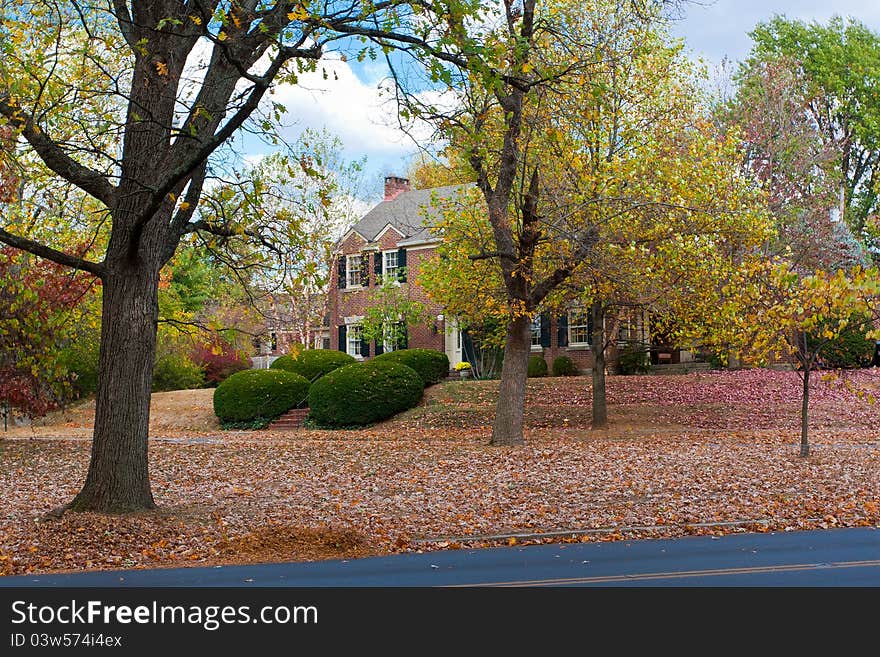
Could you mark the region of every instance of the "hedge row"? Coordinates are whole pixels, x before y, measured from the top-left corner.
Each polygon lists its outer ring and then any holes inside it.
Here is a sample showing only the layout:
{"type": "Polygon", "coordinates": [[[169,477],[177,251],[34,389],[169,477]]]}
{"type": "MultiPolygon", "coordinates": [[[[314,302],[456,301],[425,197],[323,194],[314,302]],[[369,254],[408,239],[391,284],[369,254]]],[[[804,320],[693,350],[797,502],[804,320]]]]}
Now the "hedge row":
{"type": "Polygon", "coordinates": [[[404,364],[417,372],[426,386],[436,384],[449,374],[449,360],[445,353],[431,349],[405,349],[385,353],[374,358],[372,362],[396,362],[404,364]]]}
{"type": "Polygon", "coordinates": [[[289,371],[300,375],[312,382],[336,369],[356,362],[355,358],[343,352],[334,350],[315,349],[302,351],[298,356],[283,356],[275,360],[269,368],[289,371]]]}
{"type": "Polygon", "coordinates": [[[312,385],[308,396],[310,419],[321,425],[339,427],[370,424],[387,418],[415,406],[421,398],[424,387],[423,380],[415,370],[401,363],[386,359],[381,361],[377,358],[371,361],[344,366],[325,375],[312,385]]]}
{"type": "Polygon", "coordinates": [[[213,399],[214,411],[220,421],[227,424],[235,423],[270,422],[288,410],[302,404],[306,400],[310,385],[308,380],[297,374],[277,369],[247,370],[233,374],[219,384],[215,391],[213,399]]]}

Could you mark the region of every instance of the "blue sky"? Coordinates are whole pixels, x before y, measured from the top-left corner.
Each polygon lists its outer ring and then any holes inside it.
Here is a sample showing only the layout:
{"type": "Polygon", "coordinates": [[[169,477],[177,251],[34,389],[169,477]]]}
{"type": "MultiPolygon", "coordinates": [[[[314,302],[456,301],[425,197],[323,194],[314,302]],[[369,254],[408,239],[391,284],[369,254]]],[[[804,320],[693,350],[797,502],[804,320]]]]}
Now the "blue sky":
{"type": "MultiPolygon", "coordinates": [[[[324,81],[322,73],[303,76],[298,86],[280,85],[273,97],[288,109],[286,136],[291,139],[305,127],[319,129],[324,127],[343,141],[347,159],[367,158],[368,198],[378,200],[381,194],[381,179],[384,175],[404,173],[408,160],[418,151],[411,140],[394,126],[394,105],[379,91],[386,74],[381,62],[356,63],[330,59],[325,65],[330,79],[324,81]]],[[[684,5],[679,19],[672,26],[673,35],[683,38],[695,57],[702,57],[713,68],[725,57],[734,60],[742,60],[751,48],[748,33],[757,24],[777,14],[807,21],[825,22],[834,15],[851,16],[880,33],[880,0],[714,0],[695,0],[684,5]]],[[[245,147],[251,157],[266,152],[266,147],[246,142],[245,147]]]]}
{"type": "Polygon", "coordinates": [[[696,0],[685,5],[683,9],[683,19],[675,22],[672,30],[675,35],[684,38],[687,44],[697,55],[705,57],[710,63],[718,64],[725,55],[734,60],[742,60],[751,48],[748,34],[757,23],[765,21],[778,14],[794,19],[824,23],[834,15],[852,16],[874,30],[880,32],[880,1],[876,0],[715,0],[696,0]]]}

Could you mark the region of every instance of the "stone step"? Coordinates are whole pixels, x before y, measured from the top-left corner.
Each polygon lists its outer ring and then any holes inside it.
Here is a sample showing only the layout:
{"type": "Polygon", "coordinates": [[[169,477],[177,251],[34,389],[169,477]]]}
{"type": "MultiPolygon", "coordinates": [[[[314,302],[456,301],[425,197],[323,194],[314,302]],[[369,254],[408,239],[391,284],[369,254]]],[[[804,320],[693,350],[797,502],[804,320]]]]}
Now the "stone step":
{"type": "Polygon", "coordinates": [[[269,429],[291,429],[300,428],[309,413],[309,409],[292,409],[281,416],[269,426],[269,429]]]}

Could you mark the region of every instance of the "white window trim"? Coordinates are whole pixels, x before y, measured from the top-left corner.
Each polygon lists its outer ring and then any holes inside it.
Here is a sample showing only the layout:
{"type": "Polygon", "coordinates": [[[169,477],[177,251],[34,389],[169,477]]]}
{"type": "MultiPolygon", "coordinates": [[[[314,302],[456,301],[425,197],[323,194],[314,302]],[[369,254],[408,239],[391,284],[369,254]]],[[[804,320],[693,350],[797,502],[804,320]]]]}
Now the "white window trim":
{"type": "Polygon", "coordinates": [[[343,290],[356,290],[365,288],[360,283],[363,274],[359,275],[357,284],[352,284],[350,281],[350,271],[349,263],[352,258],[359,258],[361,262],[361,270],[364,266],[364,261],[362,252],[357,254],[348,254],[345,256],[346,260],[346,286],[343,290]]]}
{"type": "MultiPolygon", "coordinates": [[[[392,249],[390,250],[381,251],[382,265],[382,276],[384,281],[388,275],[386,256],[386,254],[399,254],[399,249],[392,249]]],[[[398,270],[400,269],[399,264],[395,268],[395,278],[392,282],[396,285],[400,285],[398,270]]]]}
{"type": "Polygon", "coordinates": [[[383,338],[382,342],[383,352],[387,353],[392,352],[396,350],[394,340],[389,340],[388,338],[389,332],[387,328],[383,327],[383,338]]]}
{"type": "Polygon", "coordinates": [[[632,315],[624,319],[619,319],[617,342],[619,347],[632,342],[644,344],[648,343],[647,336],[647,323],[644,312],[638,315],[632,315]],[[628,327],[635,329],[636,338],[633,341],[632,337],[626,340],[620,338],[620,330],[624,325],[624,321],[628,327]]]}
{"type": "MultiPolygon", "coordinates": [[[[358,360],[363,360],[364,356],[360,352],[360,343],[358,347],[358,353],[351,353],[351,335],[353,327],[362,329],[362,325],[359,323],[352,323],[346,322],[346,353],[358,360]]],[[[357,341],[362,343],[362,337],[357,341]]]]}
{"type": "MultiPolygon", "coordinates": [[[[531,344],[531,352],[543,352],[544,348],[541,344],[541,339],[543,336],[541,335],[540,314],[534,318],[533,317],[531,326],[534,326],[536,319],[538,323],[538,345],[531,344]]],[[[532,332],[530,326],[530,341],[533,339],[534,335],[532,332]]]]}
{"type": "Polygon", "coordinates": [[[571,318],[572,312],[584,312],[589,313],[589,310],[586,310],[578,308],[574,308],[567,311],[567,326],[568,348],[588,349],[592,347],[590,342],[580,342],[572,340],[572,328],[577,327],[584,327],[589,328],[589,315],[587,315],[587,324],[571,324],[571,318]]]}

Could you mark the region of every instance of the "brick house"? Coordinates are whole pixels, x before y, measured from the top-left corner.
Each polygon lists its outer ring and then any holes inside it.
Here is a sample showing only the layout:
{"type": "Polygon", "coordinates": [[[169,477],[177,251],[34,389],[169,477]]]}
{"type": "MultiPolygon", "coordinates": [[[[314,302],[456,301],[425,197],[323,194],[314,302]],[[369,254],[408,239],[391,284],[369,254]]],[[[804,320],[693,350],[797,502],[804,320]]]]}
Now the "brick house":
{"type": "MultiPolygon", "coordinates": [[[[471,360],[473,347],[466,333],[462,334],[454,319],[445,315],[443,307],[429,299],[416,282],[420,263],[433,254],[440,241],[428,228],[438,212],[432,198],[451,198],[462,189],[460,185],[423,190],[411,189],[408,179],[391,176],[386,178],[384,199],[353,226],[338,244],[335,267],[331,274],[328,304],[329,336],[330,348],[344,351],[359,359],[372,357],[395,347],[388,344],[363,341],[360,336],[360,325],[371,294],[380,283],[381,277],[396,274],[400,284],[406,286],[409,297],[424,304],[429,314],[427,325],[406,327],[406,340],[396,348],[427,348],[446,352],[452,366],[463,360],[471,360]]],[[[560,315],[542,313],[534,318],[532,332],[532,352],[543,356],[549,365],[558,356],[568,356],[582,372],[593,367],[593,355],[591,342],[592,326],[588,307],[574,307],[560,315]]],[[[642,308],[625,308],[606,329],[616,332],[620,343],[631,340],[647,344],[647,324],[642,308]]],[[[612,347],[607,359],[613,368],[615,351],[612,347]]]]}
{"type": "Polygon", "coordinates": [[[365,358],[377,355],[395,347],[382,343],[367,342],[360,339],[360,324],[371,293],[380,285],[382,277],[393,276],[406,288],[409,297],[425,305],[430,319],[427,325],[406,327],[405,343],[396,347],[427,348],[448,352],[452,364],[462,360],[460,347],[456,353],[454,341],[454,322],[446,321],[442,307],[430,300],[415,282],[421,262],[432,255],[439,241],[423,223],[426,216],[430,224],[432,194],[442,197],[454,194],[458,185],[427,190],[412,190],[406,178],[386,177],[384,200],[358,221],[339,242],[334,270],[331,274],[328,303],[330,348],[347,352],[357,358],[365,358]]]}

